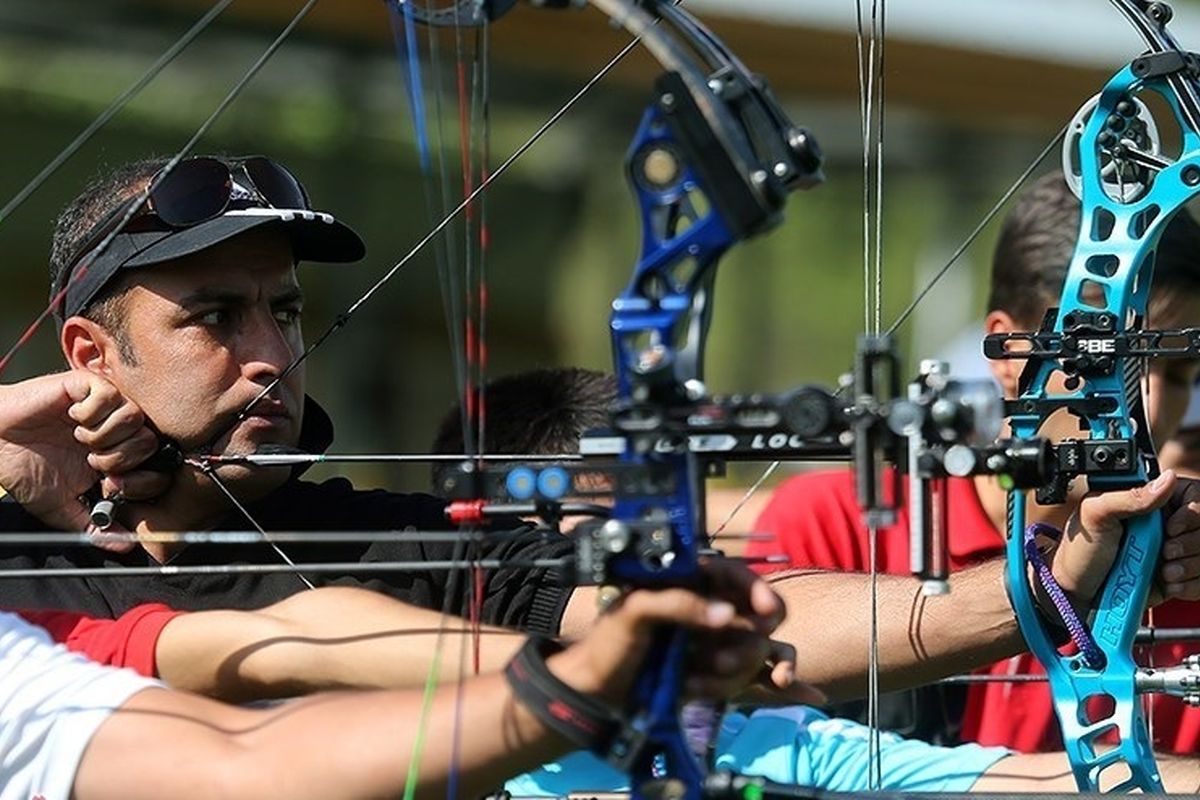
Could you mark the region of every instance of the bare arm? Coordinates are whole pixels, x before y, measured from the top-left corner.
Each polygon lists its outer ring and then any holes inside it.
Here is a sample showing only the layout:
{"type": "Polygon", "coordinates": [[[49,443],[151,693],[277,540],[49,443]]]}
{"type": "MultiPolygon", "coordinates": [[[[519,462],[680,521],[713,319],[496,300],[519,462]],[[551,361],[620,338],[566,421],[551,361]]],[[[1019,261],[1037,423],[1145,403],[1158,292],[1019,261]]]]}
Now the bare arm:
{"type": "MultiPolygon", "coordinates": [[[[880,678],[883,691],[921,684],[1018,653],[1025,647],[1003,587],[1004,560],[998,559],[954,575],[951,595],[922,599],[918,582],[906,576],[878,575],[880,678]]],[[[867,690],[868,648],[870,633],[870,575],[804,569],[772,574],[766,579],[783,599],[789,613],[774,637],[796,647],[796,676],[836,700],[864,696],[867,690]]],[[[562,635],[572,637],[582,636],[596,616],[596,590],[586,587],[574,591],[563,618],[562,635]]]]}
{"type": "MultiPolygon", "coordinates": [[[[1005,591],[1003,558],[954,574],[949,595],[924,598],[917,581],[905,576],[878,576],[878,626],[881,689],[885,691],[924,683],[990,663],[1026,649],[1005,591]]],[[[773,577],[773,587],[784,599],[790,614],[776,635],[797,648],[797,675],[837,699],[865,693],[870,631],[870,576],[864,575],[796,571],[773,577]]],[[[1143,487],[1088,496],[1071,519],[1053,557],[1053,570],[1060,586],[1077,601],[1086,603],[1099,589],[1112,564],[1124,533],[1124,519],[1164,505],[1174,486],[1174,474],[1165,471],[1162,478],[1143,487]]],[[[1195,527],[1196,511],[1185,509],[1172,519],[1181,528],[1195,527]]],[[[1197,563],[1186,566],[1181,591],[1195,586],[1197,563]]]]}
{"type": "MultiPolygon", "coordinates": [[[[424,685],[436,661],[441,683],[473,673],[473,637],[464,634],[464,621],[402,603],[378,593],[346,587],[328,587],[296,595],[257,612],[208,611],[182,615],[168,623],[159,638],[156,650],[159,677],[173,687],[232,701],[293,696],[329,689],[418,687],[424,685]]],[[[479,637],[481,673],[501,670],[524,641],[523,635],[495,628],[485,628],[479,637]]]]}
{"type": "MultiPolygon", "coordinates": [[[[922,599],[918,582],[906,576],[878,575],[880,678],[883,691],[921,684],[1018,653],[1025,647],[1003,587],[1004,560],[999,559],[954,575],[951,595],[922,599]]],[[[870,633],[870,575],[808,570],[796,570],[772,574],[766,579],[783,599],[789,613],[774,637],[796,647],[796,676],[836,700],[864,696],[867,690],[868,648],[870,633]]],[[[564,615],[561,634],[568,637],[582,636],[596,617],[596,591],[589,586],[574,590],[564,615]]]]}
{"type": "MultiPolygon", "coordinates": [[[[998,559],[955,574],[950,595],[922,598],[919,582],[905,576],[878,575],[878,621],[881,689],[885,691],[925,683],[1007,657],[1025,648],[1003,586],[1004,561],[998,559]]],[[[793,571],[770,576],[768,580],[785,601],[790,613],[775,635],[797,647],[797,675],[836,699],[865,695],[870,633],[870,575],[809,571],[793,571]]]]}
{"type": "Polygon", "coordinates": [[[498,786],[507,777],[552,758],[566,749],[566,743],[547,731],[522,705],[513,701],[508,684],[499,673],[471,679],[462,689],[462,718],[471,722],[456,729],[456,687],[446,686],[437,693],[427,722],[421,723],[421,695],[417,691],[328,695],[310,698],[268,711],[251,711],[178,692],[147,690],[136,695],[102,725],[88,747],[75,780],[75,800],[157,800],[165,795],[177,798],[373,798],[396,797],[402,792],[417,736],[423,732],[419,796],[445,796],[456,732],[459,736],[458,770],[460,796],[478,796],[498,786]],[[154,758],[146,758],[147,742],[156,742],[154,758]],[[471,731],[488,731],[488,736],[471,735],[471,731]]]}
{"type": "MultiPolygon", "coordinates": [[[[971,788],[971,792],[1004,793],[1046,792],[1073,794],[1078,790],[1064,752],[1063,753],[1016,754],[1000,760],[986,770],[971,788]]],[[[1157,759],[1166,792],[1170,794],[1195,795],[1200,789],[1200,763],[1196,759],[1159,754],[1157,759]]],[[[1108,784],[1114,784],[1123,777],[1120,769],[1110,769],[1101,774],[1108,784]]],[[[1111,790],[1102,783],[1102,790],[1111,790]]]]}

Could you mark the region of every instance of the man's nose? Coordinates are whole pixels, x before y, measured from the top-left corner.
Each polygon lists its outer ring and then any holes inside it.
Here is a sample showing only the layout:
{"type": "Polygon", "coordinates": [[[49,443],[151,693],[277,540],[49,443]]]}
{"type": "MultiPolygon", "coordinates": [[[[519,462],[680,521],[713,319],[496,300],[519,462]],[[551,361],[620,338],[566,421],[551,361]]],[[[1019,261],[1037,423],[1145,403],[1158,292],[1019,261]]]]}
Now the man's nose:
{"type": "Polygon", "coordinates": [[[241,344],[241,360],[244,372],[252,379],[266,377],[277,377],[290,365],[295,356],[294,348],[288,337],[275,318],[273,314],[254,314],[254,321],[244,333],[241,344]]]}

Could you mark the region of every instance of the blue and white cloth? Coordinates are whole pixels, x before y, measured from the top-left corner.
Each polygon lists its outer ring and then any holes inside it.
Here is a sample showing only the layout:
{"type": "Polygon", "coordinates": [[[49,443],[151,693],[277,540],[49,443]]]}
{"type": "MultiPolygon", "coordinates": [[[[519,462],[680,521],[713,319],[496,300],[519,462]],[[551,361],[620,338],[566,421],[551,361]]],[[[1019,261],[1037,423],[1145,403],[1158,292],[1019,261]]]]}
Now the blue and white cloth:
{"type": "MultiPolygon", "coordinates": [[[[867,791],[870,760],[868,727],[843,719],[832,719],[810,706],[792,707],[759,710],[748,716],[735,713],[725,716],[718,736],[715,767],[783,783],[841,792],[867,791]]],[[[880,735],[882,790],[923,792],[968,791],[991,766],[1012,753],[1008,749],[967,744],[952,748],[942,747],[884,732],[880,735]]],[[[621,791],[629,789],[626,777],[589,752],[577,752],[508,781],[505,788],[515,797],[556,797],[579,791],[621,791]]]]}

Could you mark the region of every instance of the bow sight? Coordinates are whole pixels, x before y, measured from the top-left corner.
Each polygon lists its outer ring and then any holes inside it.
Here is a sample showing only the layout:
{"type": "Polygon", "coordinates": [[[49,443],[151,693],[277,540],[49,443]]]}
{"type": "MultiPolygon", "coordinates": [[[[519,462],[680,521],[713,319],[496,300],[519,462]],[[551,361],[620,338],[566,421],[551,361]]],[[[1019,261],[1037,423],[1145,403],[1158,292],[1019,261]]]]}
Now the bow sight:
{"type": "MultiPolygon", "coordinates": [[[[690,381],[684,398],[663,403],[620,401],[612,409],[611,428],[587,432],[580,441],[581,463],[540,461],[482,466],[469,460],[441,476],[440,490],[457,500],[449,513],[456,522],[478,522],[490,516],[532,515],[554,523],[565,516],[610,517],[610,509],[597,503],[578,502],[620,496],[650,501],[675,491],[676,474],[654,460],[672,454],[689,454],[706,477],[721,477],[727,461],[853,461],[866,520],[877,527],[895,522],[897,486],[886,492],[878,468],[883,463],[896,464],[910,499],[914,575],[926,580],[929,593],[944,591],[946,573],[943,480],[951,476],[998,475],[1006,486],[1034,489],[1062,471],[1057,465],[1073,456],[1075,444],[1053,445],[1042,439],[996,441],[1005,408],[991,381],[953,381],[944,362],[923,361],[919,375],[902,394],[879,376],[894,374],[898,361],[888,340],[872,339],[861,344],[858,377],[847,374],[836,391],[809,385],[776,395],[707,395],[699,381],[690,381]],[[640,464],[625,460],[636,455],[649,459],[640,464]]],[[[661,569],[673,559],[671,527],[665,518],[584,523],[578,526],[575,583],[613,583],[607,560],[612,554],[632,552],[651,569],[661,569]]]]}

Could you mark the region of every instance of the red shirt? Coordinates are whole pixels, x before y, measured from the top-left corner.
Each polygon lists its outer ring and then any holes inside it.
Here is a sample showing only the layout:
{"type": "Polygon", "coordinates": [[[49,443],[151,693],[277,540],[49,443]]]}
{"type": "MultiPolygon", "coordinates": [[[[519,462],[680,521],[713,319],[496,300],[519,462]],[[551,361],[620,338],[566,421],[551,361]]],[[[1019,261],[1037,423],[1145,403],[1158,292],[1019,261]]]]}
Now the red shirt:
{"type": "Polygon", "coordinates": [[[108,666],[129,668],[147,677],[157,677],[156,652],[157,641],[167,623],[183,612],[174,611],[162,604],[146,604],[135,607],[115,620],[97,619],[78,613],[58,611],[18,611],[19,616],[31,623],[45,628],[55,641],[64,644],[72,651],[80,653],[97,662],[108,666]]]}
{"type": "MultiPolygon", "coordinates": [[[[787,555],[788,566],[772,565],[770,569],[801,567],[863,572],[870,570],[867,530],[856,500],[852,472],[845,470],[808,473],[790,479],[779,486],[753,528],[756,533],[772,535],[772,541],[750,541],[747,556],[787,555]]],[[[969,686],[962,738],[986,745],[999,745],[1026,752],[1061,750],[1062,744],[1047,684],[1038,683],[989,683],[969,686]]],[[[1004,554],[1004,538],[987,517],[970,478],[948,480],[949,559],[952,572],[1004,554]]],[[[1152,720],[1155,750],[1189,754],[1200,749],[1200,709],[1187,708],[1176,698],[1150,694],[1147,718],[1152,720]]],[[[882,574],[907,574],[909,570],[908,514],[905,502],[894,525],[880,530],[877,541],[877,567],[882,574]]],[[[1200,623],[1200,611],[1195,604],[1173,600],[1152,610],[1155,627],[1191,627],[1200,623]]],[[[1164,666],[1178,664],[1193,649],[1187,642],[1140,648],[1139,663],[1164,666]]],[[[1045,674],[1036,658],[1024,653],[980,671],[996,675],[1045,674]]]]}

